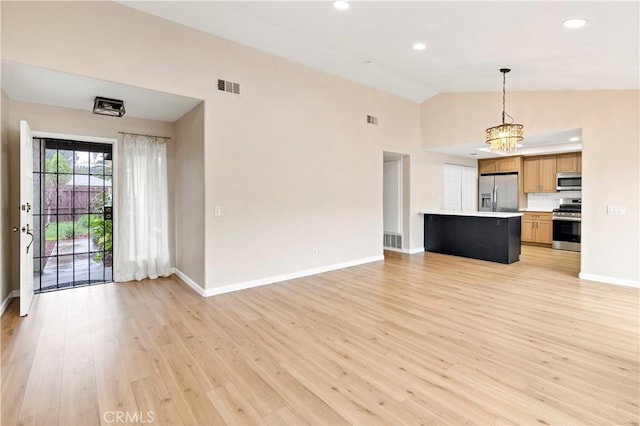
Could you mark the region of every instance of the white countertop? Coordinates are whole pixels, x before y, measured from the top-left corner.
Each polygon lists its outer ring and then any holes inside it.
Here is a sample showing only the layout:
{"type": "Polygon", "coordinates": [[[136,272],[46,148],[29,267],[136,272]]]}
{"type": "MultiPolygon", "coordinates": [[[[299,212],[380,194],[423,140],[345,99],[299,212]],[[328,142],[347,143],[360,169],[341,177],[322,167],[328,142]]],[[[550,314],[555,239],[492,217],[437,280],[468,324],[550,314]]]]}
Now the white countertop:
{"type": "Polygon", "coordinates": [[[447,215],[456,216],[463,216],[486,217],[506,218],[515,217],[519,217],[524,215],[522,213],[514,212],[489,212],[467,211],[438,210],[434,209],[432,210],[424,210],[419,212],[419,214],[447,215]]]}

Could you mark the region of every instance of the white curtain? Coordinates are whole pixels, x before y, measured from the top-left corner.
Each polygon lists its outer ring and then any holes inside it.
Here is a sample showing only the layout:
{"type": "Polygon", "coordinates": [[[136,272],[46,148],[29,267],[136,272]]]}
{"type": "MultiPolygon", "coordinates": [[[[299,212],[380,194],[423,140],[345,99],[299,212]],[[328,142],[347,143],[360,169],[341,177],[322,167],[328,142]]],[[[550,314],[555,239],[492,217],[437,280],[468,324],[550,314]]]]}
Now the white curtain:
{"type": "Polygon", "coordinates": [[[172,272],[170,264],[168,236],[168,202],[166,140],[162,138],[124,134],[122,148],[119,153],[117,186],[115,194],[117,211],[116,216],[117,226],[114,251],[114,277],[117,282],[169,276],[172,272]]]}

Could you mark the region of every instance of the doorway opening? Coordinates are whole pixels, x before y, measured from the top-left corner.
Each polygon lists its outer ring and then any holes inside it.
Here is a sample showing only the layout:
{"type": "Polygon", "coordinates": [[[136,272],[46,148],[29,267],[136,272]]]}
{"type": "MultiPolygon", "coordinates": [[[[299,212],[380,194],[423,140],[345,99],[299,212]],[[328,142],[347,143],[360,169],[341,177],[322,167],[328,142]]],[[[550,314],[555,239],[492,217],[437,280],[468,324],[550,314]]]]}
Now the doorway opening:
{"type": "Polygon", "coordinates": [[[409,177],[409,156],[400,153],[384,152],[383,155],[383,249],[405,252],[408,248],[408,238],[404,238],[409,234],[409,222],[405,217],[408,208],[406,205],[409,199],[408,187],[409,177]]]}
{"type": "Polygon", "coordinates": [[[33,138],[33,205],[34,239],[33,243],[34,267],[34,292],[38,293],[82,286],[113,282],[112,264],[113,260],[113,150],[110,144],[47,138],[33,138]]]}

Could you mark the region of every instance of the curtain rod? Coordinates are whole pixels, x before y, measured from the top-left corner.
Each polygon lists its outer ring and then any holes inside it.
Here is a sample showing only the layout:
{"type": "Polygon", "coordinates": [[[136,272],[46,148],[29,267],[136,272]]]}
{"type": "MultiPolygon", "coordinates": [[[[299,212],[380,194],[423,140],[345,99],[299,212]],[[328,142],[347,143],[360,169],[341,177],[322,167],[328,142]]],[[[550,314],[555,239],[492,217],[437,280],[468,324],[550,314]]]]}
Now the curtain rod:
{"type": "Polygon", "coordinates": [[[130,135],[141,136],[157,138],[166,139],[168,140],[173,138],[170,137],[160,136],[144,134],[141,134],[129,132],[123,132],[120,131],[117,133],[121,134],[126,135],[130,135]]]}

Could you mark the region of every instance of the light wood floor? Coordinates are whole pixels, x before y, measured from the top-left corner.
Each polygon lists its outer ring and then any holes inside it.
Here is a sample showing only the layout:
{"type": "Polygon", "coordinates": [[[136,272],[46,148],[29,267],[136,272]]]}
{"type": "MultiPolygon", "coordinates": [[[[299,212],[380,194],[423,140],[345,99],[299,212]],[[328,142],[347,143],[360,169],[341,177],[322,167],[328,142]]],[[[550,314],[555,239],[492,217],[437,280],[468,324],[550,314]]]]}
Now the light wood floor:
{"type": "Polygon", "coordinates": [[[28,318],[19,318],[16,299],[2,318],[2,424],[115,424],[116,416],[128,414],[130,423],[179,424],[527,424],[639,424],[638,290],[577,280],[579,254],[525,246],[521,261],[510,266],[434,254],[399,255],[389,252],[385,261],[235,293],[204,299],[175,279],[104,285],[38,295],[28,318]]]}

